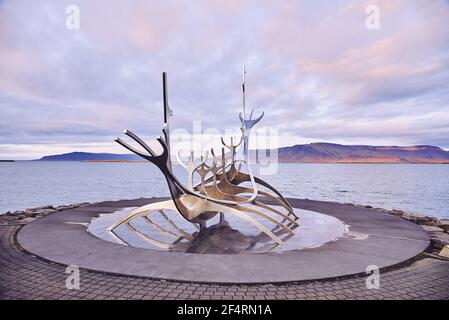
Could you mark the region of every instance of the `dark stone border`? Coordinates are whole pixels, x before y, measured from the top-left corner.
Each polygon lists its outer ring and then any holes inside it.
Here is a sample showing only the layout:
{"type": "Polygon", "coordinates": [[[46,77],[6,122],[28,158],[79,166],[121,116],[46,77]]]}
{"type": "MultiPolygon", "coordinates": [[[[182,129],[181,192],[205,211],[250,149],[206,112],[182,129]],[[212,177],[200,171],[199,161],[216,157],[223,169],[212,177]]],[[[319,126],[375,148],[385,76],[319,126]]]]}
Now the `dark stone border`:
{"type": "Polygon", "coordinates": [[[382,268],[389,267],[413,258],[429,246],[429,236],[422,228],[415,224],[380,210],[345,204],[295,199],[290,199],[292,205],[297,208],[309,210],[331,215],[349,224],[352,232],[370,235],[366,240],[358,240],[348,237],[324,245],[318,248],[274,254],[204,255],[165,252],[136,248],[131,248],[101,240],[88,233],[84,224],[101,213],[109,213],[125,207],[138,206],[161,199],[154,198],[122,201],[110,201],[56,212],[24,226],[18,234],[18,241],[25,250],[49,260],[68,265],[73,264],[85,269],[135,276],[184,281],[223,283],[270,283],[306,281],[328,278],[340,277],[363,273],[368,265],[376,265],[382,268]],[[65,222],[75,222],[80,224],[69,224],[65,222]]]}

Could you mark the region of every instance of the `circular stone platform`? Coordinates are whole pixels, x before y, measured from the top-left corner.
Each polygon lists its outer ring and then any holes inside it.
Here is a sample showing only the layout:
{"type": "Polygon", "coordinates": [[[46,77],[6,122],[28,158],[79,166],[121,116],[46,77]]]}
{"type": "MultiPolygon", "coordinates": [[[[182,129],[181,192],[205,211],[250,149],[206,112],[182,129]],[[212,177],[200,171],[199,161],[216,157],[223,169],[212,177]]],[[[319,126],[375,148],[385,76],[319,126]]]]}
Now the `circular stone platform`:
{"type": "Polygon", "coordinates": [[[395,216],[389,215],[379,210],[350,205],[298,199],[288,199],[292,206],[296,208],[320,213],[335,217],[349,226],[349,233],[335,241],[326,243],[320,247],[276,253],[252,254],[197,254],[178,252],[170,252],[129,247],[102,240],[87,232],[87,228],[91,220],[102,214],[109,214],[126,208],[139,206],[162,199],[153,198],[135,200],[103,202],[85,207],[61,211],[42,218],[23,227],[17,237],[20,244],[27,251],[49,260],[68,265],[76,265],[82,268],[106,272],[145,277],[183,281],[226,283],[269,283],[324,279],[364,273],[368,265],[375,265],[382,268],[401,263],[414,257],[426,249],[429,244],[428,234],[419,226],[395,216]]]}

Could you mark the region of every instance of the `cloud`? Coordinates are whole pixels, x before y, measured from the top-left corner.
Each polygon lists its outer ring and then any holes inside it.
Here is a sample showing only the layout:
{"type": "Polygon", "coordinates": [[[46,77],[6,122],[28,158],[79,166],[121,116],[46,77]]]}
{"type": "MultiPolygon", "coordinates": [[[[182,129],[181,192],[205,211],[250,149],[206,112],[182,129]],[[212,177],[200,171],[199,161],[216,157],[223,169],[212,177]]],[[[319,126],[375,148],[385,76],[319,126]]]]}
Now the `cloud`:
{"type": "Polygon", "coordinates": [[[246,58],[248,104],[266,112],[261,127],[276,127],[287,139],[280,139],[281,144],[315,141],[362,142],[373,144],[436,144],[448,148],[447,135],[449,107],[449,30],[446,26],[449,18],[449,4],[445,1],[367,1],[315,2],[286,0],[281,2],[267,1],[169,1],[159,2],[135,1],[131,4],[123,1],[40,1],[8,0],[0,2],[0,145],[0,158],[9,158],[14,154],[26,159],[43,155],[50,150],[67,150],[63,146],[78,146],[83,150],[115,150],[112,140],[125,127],[147,136],[159,135],[162,123],[161,71],[168,71],[170,104],[176,115],[172,119],[172,128],[192,129],[192,121],[201,119],[203,127],[221,129],[238,127],[238,113],[241,108],[241,62],[246,58]],[[65,26],[65,7],[75,3],[80,9],[80,30],[68,30],[65,26]],[[380,30],[368,30],[365,26],[367,4],[377,4],[380,9],[380,30]]]}

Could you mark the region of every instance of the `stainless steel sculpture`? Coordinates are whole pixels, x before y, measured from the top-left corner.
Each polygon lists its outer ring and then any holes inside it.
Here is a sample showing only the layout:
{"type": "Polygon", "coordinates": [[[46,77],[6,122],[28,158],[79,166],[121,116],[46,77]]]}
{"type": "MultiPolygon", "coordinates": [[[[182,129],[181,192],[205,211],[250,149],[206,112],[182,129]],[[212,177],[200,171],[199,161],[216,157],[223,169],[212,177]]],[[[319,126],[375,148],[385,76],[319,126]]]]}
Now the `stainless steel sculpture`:
{"type": "Polygon", "coordinates": [[[171,196],[171,200],[152,203],[138,208],[108,228],[108,232],[121,243],[128,244],[115,232],[118,227],[124,225],[135,234],[141,238],[159,247],[170,249],[181,239],[191,239],[195,236],[178,227],[164,212],[171,210],[177,212],[188,221],[199,226],[199,235],[205,232],[207,221],[219,214],[221,224],[227,215],[232,215],[244,220],[257,228],[277,245],[283,245],[282,235],[292,235],[294,230],[298,225],[298,218],[289,204],[281,194],[273,187],[261,179],[254,176],[251,169],[249,154],[249,139],[251,130],[255,124],[262,119],[264,112],[256,119],[252,118],[254,109],[247,120],[245,112],[245,69],[243,83],[243,114],[240,112],[241,130],[241,137],[236,145],[232,137],[228,145],[222,136],[221,141],[224,146],[221,150],[221,157],[218,157],[213,149],[201,157],[199,163],[195,163],[194,154],[191,150],[187,164],[182,161],[180,153],[176,154],[179,163],[188,173],[187,187],[181,183],[173,172],[170,154],[169,118],[172,114],[168,104],[167,85],[166,73],[163,73],[163,88],[164,118],[163,137],[156,138],[163,150],[159,155],[141,139],[131,131],[125,129],[124,133],[139,145],[139,150],[117,137],[115,141],[133,153],[154,164],[160,169],[165,177],[171,196]],[[139,217],[144,218],[147,223],[165,235],[174,238],[173,242],[163,242],[152,238],[134,226],[131,221],[139,217]],[[150,216],[158,212],[175,230],[170,230],[154,222],[150,216]],[[237,149],[243,144],[243,159],[236,160],[237,149]],[[265,197],[278,207],[259,201],[259,197],[265,197]],[[201,182],[194,187],[193,180],[195,174],[199,176],[201,182]],[[248,174],[242,171],[243,166],[247,168],[248,174]],[[267,191],[259,190],[259,186],[265,187],[267,191]],[[250,183],[251,186],[245,186],[244,183],[250,183]],[[266,227],[267,222],[273,227],[266,227]],[[229,152],[225,154],[225,147],[229,152]]]}

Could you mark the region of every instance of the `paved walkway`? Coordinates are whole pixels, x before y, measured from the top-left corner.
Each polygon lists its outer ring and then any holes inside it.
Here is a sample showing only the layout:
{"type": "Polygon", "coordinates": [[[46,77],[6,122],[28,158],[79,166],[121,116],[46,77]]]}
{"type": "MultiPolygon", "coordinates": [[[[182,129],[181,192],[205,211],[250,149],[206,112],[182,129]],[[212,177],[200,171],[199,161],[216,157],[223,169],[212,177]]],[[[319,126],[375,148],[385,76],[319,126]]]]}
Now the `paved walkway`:
{"type": "Polygon", "coordinates": [[[110,274],[105,274],[82,270],[80,278],[80,290],[68,290],[65,286],[66,279],[65,266],[44,261],[20,250],[14,240],[19,226],[0,226],[1,247],[0,252],[0,299],[449,299],[449,262],[437,259],[425,257],[408,266],[399,269],[381,273],[380,289],[366,289],[364,277],[327,281],[294,284],[272,285],[221,285],[188,283],[154,280],[146,278],[135,278],[110,274]]]}

